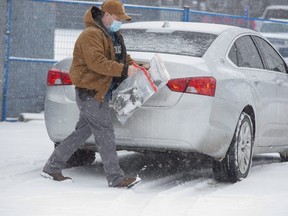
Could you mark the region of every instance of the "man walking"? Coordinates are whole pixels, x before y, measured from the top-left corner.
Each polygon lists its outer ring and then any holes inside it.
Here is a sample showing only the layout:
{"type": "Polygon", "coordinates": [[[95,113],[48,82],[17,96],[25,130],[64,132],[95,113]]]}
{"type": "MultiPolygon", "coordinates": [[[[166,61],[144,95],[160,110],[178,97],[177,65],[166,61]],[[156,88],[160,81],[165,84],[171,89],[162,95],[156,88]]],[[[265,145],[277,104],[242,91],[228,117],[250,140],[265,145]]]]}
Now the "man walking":
{"type": "Polygon", "coordinates": [[[101,157],[109,187],[129,188],[140,182],[140,178],[132,177],[125,177],[123,172],[119,165],[119,159],[116,151],[115,138],[113,126],[109,111],[108,102],[110,98],[112,90],[124,79],[135,74],[137,69],[131,65],[133,61],[127,53],[122,36],[119,31],[123,20],[132,20],[126,13],[122,3],[115,0],[107,0],[101,5],[101,10],[94,6],[87,10],[84,17],[85,28],[76,41],[73,54],[73,59],[70,71],[70,77],[73,83],[76,87],[76,102],[80,112],[79,119],[73,132],[57,146],[45,165],[41,174],[44,177],[59,181],[71,180],[71,178],[62,176],[62,170],[65,166],[66,162],[77,149],[93,134],[97,149],[101,157]]]}

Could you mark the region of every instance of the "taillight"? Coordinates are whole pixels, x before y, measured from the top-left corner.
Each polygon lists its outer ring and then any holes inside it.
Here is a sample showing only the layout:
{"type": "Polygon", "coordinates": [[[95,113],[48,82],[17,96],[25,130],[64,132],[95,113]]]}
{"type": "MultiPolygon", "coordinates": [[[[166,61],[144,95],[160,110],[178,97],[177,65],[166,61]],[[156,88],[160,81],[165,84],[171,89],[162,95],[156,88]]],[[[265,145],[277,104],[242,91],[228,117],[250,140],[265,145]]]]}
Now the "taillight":
{"type": "Polygon", "coordinates": [[[72,83],[71,81],[68,73],[61,72],[59,69],[55,69],[53,68],[48,71],[47,80],[47,84],[48,86],[65,85],[72,85],[72,83]]]}
{"type": "Polygon", "coordinates": [[[187,93],[204,95],[209,96],[213,96],[215,95],[216,85],[216,79],[212,77],[196,77],[192,78],[186,78],[174,79],[170,80],[167,84],[171,91],[187,93]]]}

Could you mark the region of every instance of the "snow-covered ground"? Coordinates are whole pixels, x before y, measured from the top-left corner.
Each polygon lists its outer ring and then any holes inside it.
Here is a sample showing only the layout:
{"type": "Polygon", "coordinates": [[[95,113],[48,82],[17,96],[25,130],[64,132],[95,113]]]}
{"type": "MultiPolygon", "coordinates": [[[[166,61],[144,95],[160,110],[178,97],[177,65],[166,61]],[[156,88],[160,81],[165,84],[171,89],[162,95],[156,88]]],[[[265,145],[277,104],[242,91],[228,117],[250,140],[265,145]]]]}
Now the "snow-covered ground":
{"type": "Polygon", "coordinates": [[[281,163],[277,154],[271,154],[258,156],[254,158],[250,174],[248,178],[236,184],[229,184],[219,183],[214,180],[210,163],[206,159],[200,158],[178,159],[161,156],[144,155],[131,152],[119,152],[121,166],[127,174],[133,175],[137,173],[142,177],[142,183],[136,187],[128,190],[108,188],[99,156],[98,154],[96,162],[89,166],[66,169],[63,173],[73,178],[73,182],[67,183],[54,182],[43,178],[39,175],[40,171],[53,149],[53,145],[49,139],[45,129],[44,120],[39,119],[34,121],[12,123],[0,121],[0,216],[72,216],[76,215],[83,216],[137,216],[171,216],[219,216],[288,216],[288,163],[281,163]]]}

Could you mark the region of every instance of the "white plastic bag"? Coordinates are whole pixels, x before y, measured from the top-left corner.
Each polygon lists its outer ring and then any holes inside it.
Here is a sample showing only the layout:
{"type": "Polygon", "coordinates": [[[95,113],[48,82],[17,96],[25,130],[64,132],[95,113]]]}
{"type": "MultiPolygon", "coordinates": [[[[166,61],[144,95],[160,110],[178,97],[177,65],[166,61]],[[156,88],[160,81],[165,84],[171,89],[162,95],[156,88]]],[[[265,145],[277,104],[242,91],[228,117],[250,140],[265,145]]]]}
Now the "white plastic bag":
{"type": "Polygon", "coordinates": [[[150,69],[147,71],[146,69],[139,66],[135,64],[133,65],[139,69],[135,75],[124,80],[112,94],[112,99],[113,107],[115,111],[117,118],[123,125],[128,118],[154,94],[162,87],[167,83],[169,79],[169,75],[163,63],[160,58],[160,56],[156,54],[153,58],[150,63],[150,69]]]}
{"type": "Polygon", "coordinates": [[[170,78],[170,76],[159,54],[155,54],[155,55],[151,60],[150,64],[150,68],[148,71],[148,72],[154,83],[157,87],[158,90],[162,88],[162,87],[166,85],[170,78]]]}

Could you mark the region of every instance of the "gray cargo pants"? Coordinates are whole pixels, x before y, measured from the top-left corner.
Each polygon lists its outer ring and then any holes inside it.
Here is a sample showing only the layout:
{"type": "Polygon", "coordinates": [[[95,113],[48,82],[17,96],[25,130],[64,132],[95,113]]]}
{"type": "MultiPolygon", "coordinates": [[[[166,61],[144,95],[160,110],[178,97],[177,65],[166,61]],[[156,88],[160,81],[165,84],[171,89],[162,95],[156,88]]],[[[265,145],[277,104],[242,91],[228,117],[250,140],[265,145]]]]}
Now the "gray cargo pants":
{"type": "Polygon", "coordinates": [[[43,169],[45,172],[52,173],[59,173],[65,166],[66,162],[82,143],[83,144],[93,133],[97,149],[101,157],[103,163],[104,169],[109,186],[116,186],[123,179],[124,173],[120,167],[118,156],[116,150],[114,130],[109,110],[109,106],[107,100],[102,103],[95,100],[92,96],[86,95],[79,97],[79,90],[76,89],[76,102],[79,109],[80,110],[79,119],[73,132],[57,146],[48,160],[43,169]]]}

